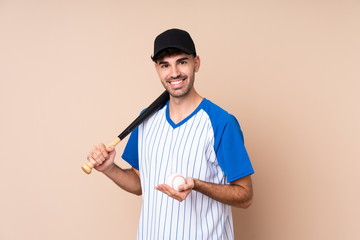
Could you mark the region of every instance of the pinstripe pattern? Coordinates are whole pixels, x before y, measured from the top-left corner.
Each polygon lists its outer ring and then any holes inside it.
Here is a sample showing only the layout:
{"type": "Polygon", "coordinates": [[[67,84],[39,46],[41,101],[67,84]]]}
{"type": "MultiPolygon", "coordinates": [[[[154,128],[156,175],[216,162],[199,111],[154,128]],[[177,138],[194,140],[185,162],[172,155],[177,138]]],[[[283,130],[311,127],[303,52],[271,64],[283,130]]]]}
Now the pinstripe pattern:
{"type": "Polygon", "coordinates": [[[138,239],[233,239],[232,215],[230,206],[220,203],[196,191],[192,191],[185,201],[181,203],[154,189],[158,184],[165,183],[166,177],[172,173],[177,172],[186,177],[192,177],[212,183],[226,184],[226,178],[217,161],[214,146],[214,132],[209,116],[203,109],[199,108],[187,119],[175,126],[167,117],[167,106],[138,127],[138,150],[143,202],[138,231],[138,239]]]}

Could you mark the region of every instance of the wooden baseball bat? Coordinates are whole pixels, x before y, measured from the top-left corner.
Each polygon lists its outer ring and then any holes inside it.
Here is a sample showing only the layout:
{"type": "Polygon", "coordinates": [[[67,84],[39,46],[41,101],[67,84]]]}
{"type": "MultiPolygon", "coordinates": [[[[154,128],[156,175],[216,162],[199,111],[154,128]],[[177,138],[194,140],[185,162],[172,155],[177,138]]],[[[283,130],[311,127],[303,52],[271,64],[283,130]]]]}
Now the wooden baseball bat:
{"type": "MultiPolygon", "coordinates": [[[[169,93],[165,90],[161,95],[142,112],[125,130],[107,146],[115,146],[121,141],[139,125],[148,118],[154,113],[158,110],[164,106],[169,99],[169,93]]],[[[81,167],[85,173],[90,174],[94,165],[90,162],[87,163],[82,165],[81,167]]]]}

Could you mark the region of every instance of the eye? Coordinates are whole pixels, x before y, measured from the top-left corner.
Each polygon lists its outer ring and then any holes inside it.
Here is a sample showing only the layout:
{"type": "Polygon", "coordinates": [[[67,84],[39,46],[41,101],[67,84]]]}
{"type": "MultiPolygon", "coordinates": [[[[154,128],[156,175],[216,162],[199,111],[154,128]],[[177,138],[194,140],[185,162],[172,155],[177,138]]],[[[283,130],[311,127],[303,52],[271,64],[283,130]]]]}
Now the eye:
{"type": "Polygon", "coordinates": [[[164,68],[168,68],[169,65],[167,64],[161,64],[160,67],[166,69],[164,68]]]}
{"type": "Polygon", "coordinates": [[[187,63],[185,60],[183,60],[179,62],[179,65],[183,65],[187,63]]]}

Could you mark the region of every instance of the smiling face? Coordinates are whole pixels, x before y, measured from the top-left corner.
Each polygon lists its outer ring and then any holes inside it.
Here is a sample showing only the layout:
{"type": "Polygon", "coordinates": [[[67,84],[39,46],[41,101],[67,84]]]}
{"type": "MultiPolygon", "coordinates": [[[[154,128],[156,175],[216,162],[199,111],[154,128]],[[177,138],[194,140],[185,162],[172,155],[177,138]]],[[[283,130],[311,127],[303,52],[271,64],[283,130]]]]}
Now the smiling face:
{"type": "Polygon", "coordinates": [[[177,98],[181,98],[186,96],[193,90],[193,86],[195,78],[195,72],[198,72],[200,65],[200,60],[198,56],[189,55],[184,53],[180,53],[178,54],[165,57],[156,61],[155,66],[160,79],[165,89],[169,92],[170,96],[177,98]]]}

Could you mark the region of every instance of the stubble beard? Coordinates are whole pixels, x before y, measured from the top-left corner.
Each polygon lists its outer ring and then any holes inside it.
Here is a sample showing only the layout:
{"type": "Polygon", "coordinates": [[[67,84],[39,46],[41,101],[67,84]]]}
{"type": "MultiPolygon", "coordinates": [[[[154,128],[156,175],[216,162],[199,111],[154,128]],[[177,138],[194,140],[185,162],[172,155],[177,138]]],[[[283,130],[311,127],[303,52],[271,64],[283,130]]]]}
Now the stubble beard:
{"type": "MultiPolygon", "coordinates": [[[[188,84],[184,86],[180,89],[177,89],[173,90],[170,85],[169,87],[167,84],[167,82],[163,83],[162,81],[162,83],[164,87],[169,93],[170,96],[176,98],[181,98],[187,96],[193,87],[194,83],[194,79],[195,77],[194,75],[190,77],[190,78],[189,84],[188,84]]],[[[187,78],[183,81],[186,81],[189,77],[185,77],[187,78]]],[[[181,77],[182,76],[178,77],[181,78],[181,77]]]]}

